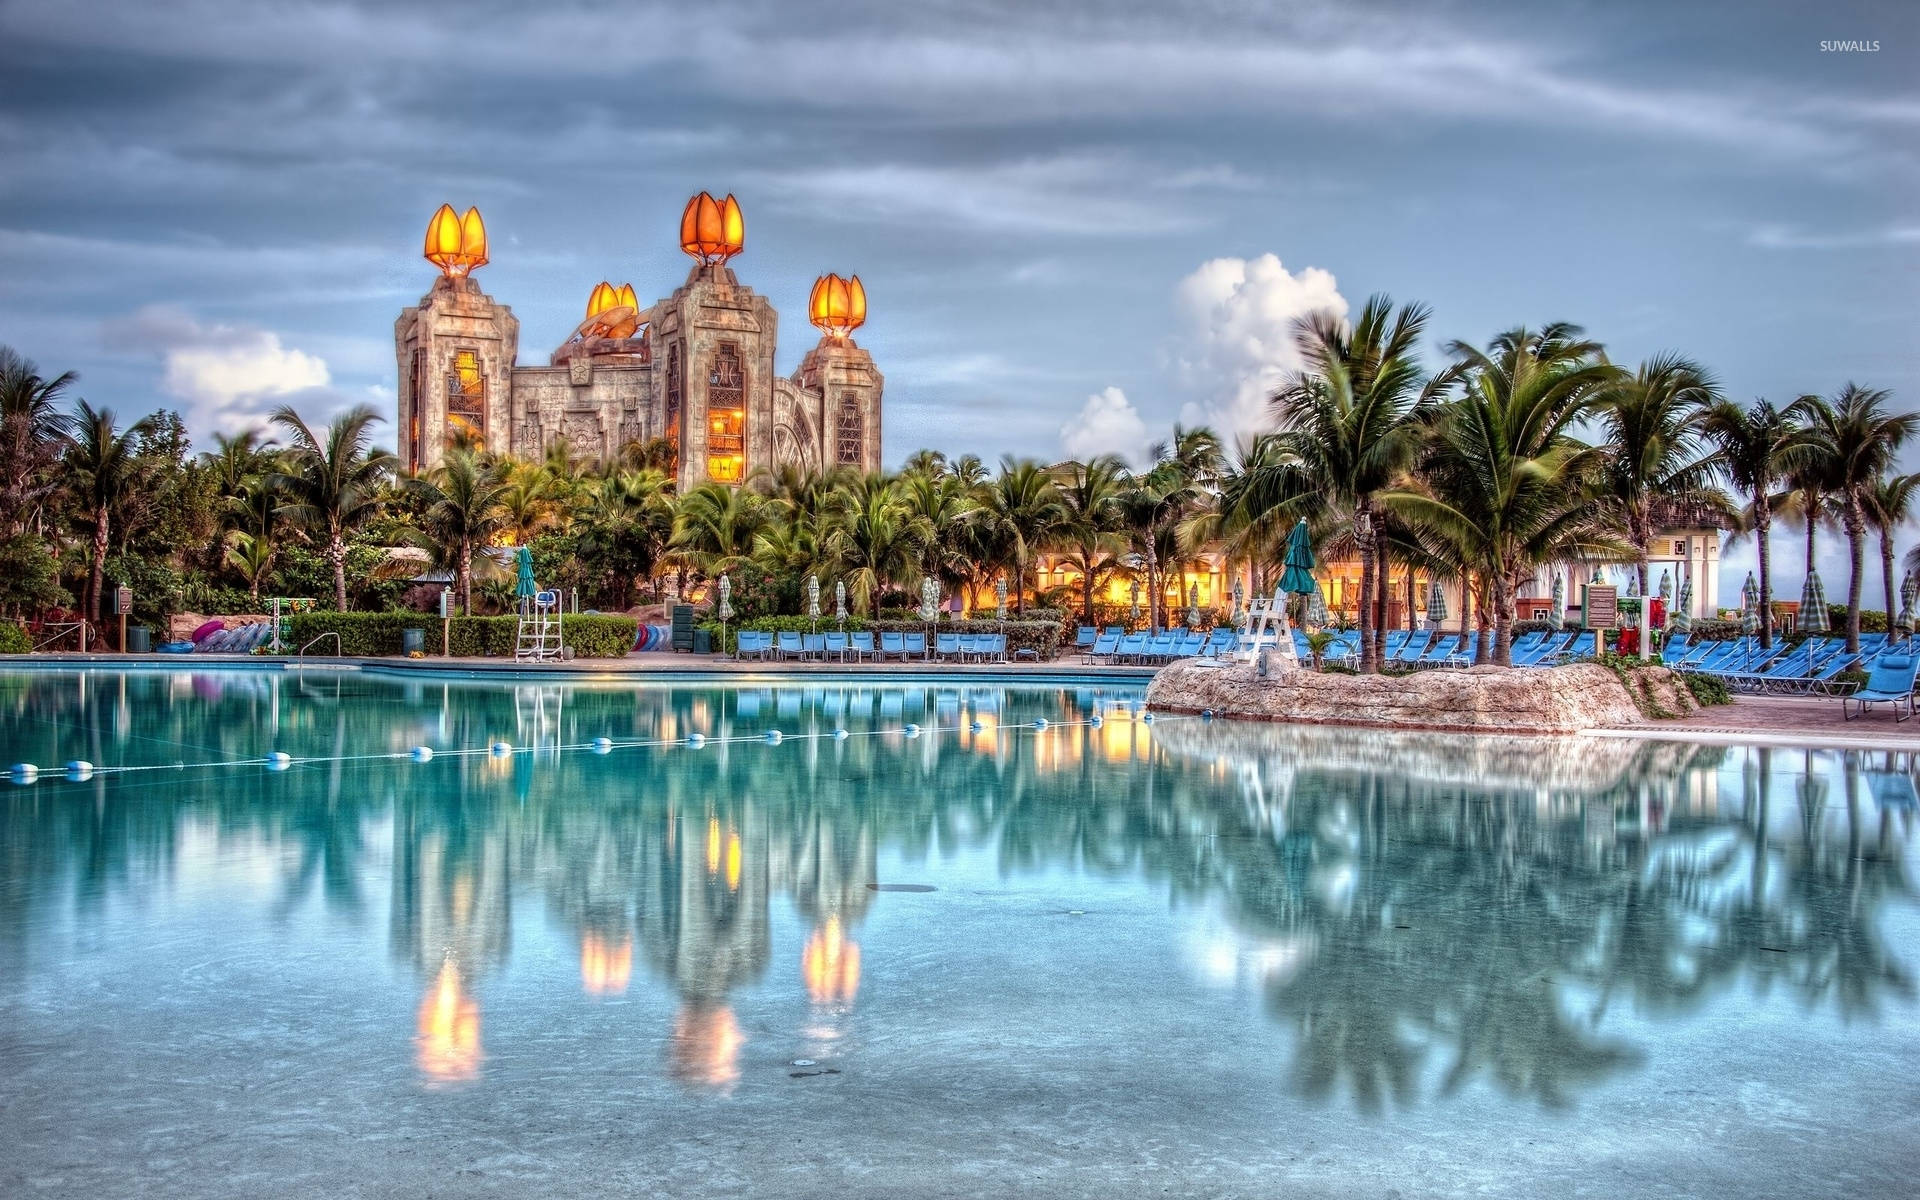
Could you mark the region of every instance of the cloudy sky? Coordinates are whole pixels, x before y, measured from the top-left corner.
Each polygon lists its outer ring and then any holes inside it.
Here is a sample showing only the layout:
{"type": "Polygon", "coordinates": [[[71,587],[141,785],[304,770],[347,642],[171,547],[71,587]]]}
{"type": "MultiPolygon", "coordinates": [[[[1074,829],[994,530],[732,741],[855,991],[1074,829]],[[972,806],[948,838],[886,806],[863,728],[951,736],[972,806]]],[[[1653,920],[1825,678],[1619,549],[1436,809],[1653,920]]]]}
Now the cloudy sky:
{"type": "Polygon", "coordinates": [[[1139,451],[1177,419],[1249,428],[1267,385],[1291,364],[1288,323],[1309,308],[1356,306],[1375,291],[1432,305],[1435,343],[1558,318],[1583,323],[1623,362],[1675,348],[1705,361],[1735,397],[1789,398],[1859,379],[1920,403],[1920,6],[1904,3],[1305,3],[980,0],[964,3],[435,4],[220,0],[0,0],[0,337],[50,369],[78,369],[86,397],[130,413],[175,406],[203,437],[290,399],[318,415],[356,400],[392,406],[391,321],[432,279],[417,250],[426,217],[441,202],[482,207],[494,245],[481,283],[520,315],[524,354],[538,359],[576,323],[593,282],[632,280],[644,300],[671,291],[689,266],[674,244],[678,212],[691,191],[736,192],[748,214],[748,246],[735,268],[786,315],[780,367],[789,370],[810,341],[801,310],[816,273],[859,271],[873,300],[862,340],[887,373],[886,444],[891,461],[924,444],[960,453],[1139,451]],[[1822,41],[1878,43],[1878,51],[1822,49],[1822,41]]]}

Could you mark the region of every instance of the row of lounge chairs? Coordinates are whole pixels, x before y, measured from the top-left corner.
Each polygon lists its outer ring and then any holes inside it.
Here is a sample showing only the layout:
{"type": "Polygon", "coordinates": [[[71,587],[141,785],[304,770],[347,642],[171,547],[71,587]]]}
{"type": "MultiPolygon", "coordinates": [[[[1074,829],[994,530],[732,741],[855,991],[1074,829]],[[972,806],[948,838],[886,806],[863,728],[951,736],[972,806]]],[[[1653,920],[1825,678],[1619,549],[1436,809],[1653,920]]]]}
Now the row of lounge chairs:
{"type": "Polygon", "coordinates": [[[879,662],[894,659],[904,661],[1008,662],[1007,635],[938,633],[930,656],[926,634],[891,632],[876,635],[871,631],[818,633],[742,631],[737,636],[735,657],[740,660],[879,662]]]}
{"type": "Polygon", "coordinates": [[[1668,648],[1662,658],[1677,670],[1713,676],[1735,691],[1756,694],[1791,695],[1854,695],[1852,683],[1841,684],[1839,675],[1855,670],[1872,675],[1884,663],[1903,664],[1916,656],[1907,641],[1890,641],[1886,634],[1864,634],[1858,652],[1847,652],[1842,637],[1812,637],[1793,647],[1779,641],[1769,648],[1751,636],[1731,641],[1668,648]]]}

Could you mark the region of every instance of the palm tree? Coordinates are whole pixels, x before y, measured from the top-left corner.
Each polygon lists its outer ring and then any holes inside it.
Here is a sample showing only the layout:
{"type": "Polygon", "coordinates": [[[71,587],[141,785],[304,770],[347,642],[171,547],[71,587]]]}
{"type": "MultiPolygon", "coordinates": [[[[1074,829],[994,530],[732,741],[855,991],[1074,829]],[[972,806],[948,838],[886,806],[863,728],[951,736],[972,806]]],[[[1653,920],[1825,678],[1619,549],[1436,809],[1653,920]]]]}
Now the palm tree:
{"type": "Polygon", "coordinates": [[[142,419],[123,432],[118,430],[116,416],[110,409],[95,409],[82,399],[76,406],[65,462],[68,489],[92,529],[89,574],[83,610],[90,620],[100,616],[104,582],[104,566],[113,515],[127,502],[139,479],[136,440],[153,430],[151,419],[142,419]]]}
{"type": "Polygon", "coordinates": [[[50,379],[41,376],[36,365],[7,346],[0,346],[0,522],[0,534],[16,535],[38,521],[44,503],[60,486],[54,467],[66,442],[70,422],[61,409],[66,393],[79,379],[71,370],[50,379]]]}
{"type": "Polygon", "coordinates": [[[424,475],[408,480],[405,487],[419,497],[423,506],[414,542],[429,551],[438,566],[454,568],[456,596],[465,615],[472,616],[473,554],[489,546],[508,528],[510,516],[503,500],[508,489],[504,468],[473,449],[451,448],[444,455],[440,464],[424,475]]]}
{"type": "Polygon", "coordinates": [[[1101,584],[1121,567],[1118,552],[1126,545],[1119,531],[1121,498],[1124,493],[1127,469],[1118,456],[1099,456],[1086,463],[1070,461],[1055,468],[1055,484],[1063,509],[1060,536],[1067,564],[1080,572],[1082,583],[1082,624],[1094,625],[1094,597],[1101,584]]]}
{"type": "Polygon", "coordinates": [[[574,527],[580,559],[598,572],[616,608],[628,605],[634,579],[644,579],[657,600],[659,593],[657,582],[674,529],[673,479],[657,469],[634,470],[620,469],[589,484],[574,511],[574,527]]]}
{"type": "Polygon", "coordinates": [[[933,535],[925,539],[919,569],[922,576],[933,576],[947,591],[965,587],[976,581],[974,528],[969,519],[977,504],[973,490],[943,467],[904,471],[899,480],[900,497],[913,517],[924,520],[933,535]]]}
{"type": "Polygon", "coordinates": [[[504,465],[506,482],[499,501],[508,515],[502,532],[513,545],[527,544],[561,521],[564,507],[558,500],[554,480],[540,465],[515,461],[504,465]]]}
{"type": "MultiPolygon", "coordinates": [[[[1703,433],[1718,449],[1716,465],[1734,487],[1750,498],[1746,522],[1756,534],[1761,613],[1772,613],[1770,531],[1773,515],[1774,488],[1806,457],[1807,445],[1795,420],[1763,399],[1744,409],[1723,399],[1709,408],[1703,423],[1703,433]]],[[[1762,621],[1760,633],[1763,646],[1772,646],[1772,621],[1762,621]]]]}
{"type": "Polygon", "coordinates": [[[1717,384],[1703,368],[1681,356],[1668,354],[1643,362],[1633,374],[1617,376],[1596,400],[1597,416],[1608,441],[1601,500],[1621,529],[1634,554],[1641,595],[1648,593],[1650,548],[1661,509],[1673,505],[1725,508],[1725,497],[1712,485],[1716,462],[1704,433],[1708,411],[1721,399],[1717,384]]]}
{"type": "Polygon", "coordinates": [[[1867,516],[1879,537],[1887,620],[1890,630],[1898,612],[1894,576],[1895,540],[1901,526],[1913,517],[1916,497],[1920,497],[1920,473],[1880,477],[1867,493],[1867,516]]]}
{"type": "Polygon", "coordinates": [[[251,601],[257,610],[259,605],[261,584],[272,574],[277,549],[268,537],[235,530],[229,534],[225,558],[227,564],[237,570],[248,583],[251,601]]]}
{"type": "Polygon", "coordinates": [[[340,414],[332,423],[316,433],[291,406],[280,406],[271,418],[288,432],[291,444],[283,456],[283,469],[269,477],[286,498],[280,514],[304,527],[309,537],[324,539],[327,557],[333,569],[336,610],[347,611],[345,568],[346,538],[373,518],[381,508],[382,486],[395,462],[392,452],[372,447],[370,429],[380,418],[370,406],[360,405],[340,414]]]}
{"type": "Polygon", "coordinates": [[[680,499],[677,505],[670,544],[688,555],[709,576],[726,572],[753,558],[759,536],[771,523],[773,515],[764,498],[746,488],[737,489],[714,483],[704,483],[680,499]]]}
{"type": "Polygon", "coordinates": [[[270,471],[273,463],[272,442],[264,438],[260,430],[251,428],[235,435],[215,433],[215,449],[201,454],[202,463],[211,474],[213,484],[219,496],[230,499],[241,496],[249,483],[270,471]]]}
{"type": "Polygon", "coordinates": [[[1580,443],[1571,433],[1615,374],[1576,326],[1553,323],[1537,333],[1520,327],[1498,336],[1486,352],[1457,341],[1449,346],[1465,371],[1462,397],[1435,414],[1418,484],[1380,494],[1379,501],[1457,563],[1462,571],[1483,575],[1494,618],[1493,661],[1509,666],[1517,586],[1545,563],[1619,553],[1624,547],[1600,534],[1592,500],[1607,458],[1604,451],[1580,443]]]}
{"type": "Polygon", "coordinates": [[[1290,377],[1272,399],[1280,424],[1274,458],[1248,484],[1242,507],[1276,525],[1291,525],[1293,517],[1306,516],[1348,531],[1361,566],[1359,621],[1362,671],[1376,671],[1380,665],[1381,635],[1375,620],[1380,525],[1377,498],[1407,470],[1419,449],[1421,425],[1452,375],[1426,376],[1417,358],[1417,348],[1429,310],[1413,303],[1395,310],[1389,297],[1377,295],[1369,299],[1351,328],[1330,313],[1315,313],[1296,322],[1295,338],[1307,368],[1290,377]]]}
{"type": "Polygon", "coordinates": [[[1794,415],[1805,422],[1824,476],[1840,500],[1842,524],[1849,543],[1850,567],[1846,649],[1851,653],[1859,650],[1860,618],[1864,572],[1864,546],[1869,494],[1876,481],[1892,466],[1898,449],[1920,428],[1920,414],[1887,412],[1886,406],[1891,394],[1883,389],[1869,389],[1849,382],[1830,402],[1820,402],[1814,397],[1804,397],[1793,405],[1794,415]]]}
{"type": "Polygon", "coordinates": [[[997,550],[1000,561],[1013,568],[1017,613],[1024,614],[1027,569],[1034,555],[1047,546],[1059,531],[1067,515],[1051,476],[1043,466],[1033,460],[1016,460],[1009,456],[1003,458],[999,474],[982,491],[973,520],[984,541],[997,550]]]}
{"type": "Polygon", "coordinates": [[[894,481],[881,472],[844,479],[836,491],[836,521],[827,529],[822,548],[843,577],[856,610],[865,614],[877,594],[908,579],[921,565],[924,547],[936,532],[926,517],[915,513],[903,499],[894,481]]]}

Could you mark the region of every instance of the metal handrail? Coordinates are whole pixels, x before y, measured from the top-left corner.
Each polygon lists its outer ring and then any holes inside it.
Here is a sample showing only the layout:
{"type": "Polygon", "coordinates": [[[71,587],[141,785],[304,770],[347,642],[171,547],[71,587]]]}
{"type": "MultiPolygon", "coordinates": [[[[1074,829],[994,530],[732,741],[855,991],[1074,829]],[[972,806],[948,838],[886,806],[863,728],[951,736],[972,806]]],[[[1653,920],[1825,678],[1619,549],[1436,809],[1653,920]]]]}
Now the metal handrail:
{"type": "Polygon", "coordinates": [[[34,652],[44,651],[64,640],[70,635],[77,633],[77,651],[85,653],[88,641],[87,633],[89,622],[84,620],[73,622],[50,622],[43,625],[41,631],[45,633],[51,630],[51,634],[32,647],[34,652]]]}
{"type": "Polygon", "coordinates": [[[343,646],[338,633],[334,631],[326,631],[317,636],[301,647],[298,652],[298,657],[304,658],[305,654],[311,647],[328,638],[334,639],[336,646],[336,656],[344,656],[343,646]]]}

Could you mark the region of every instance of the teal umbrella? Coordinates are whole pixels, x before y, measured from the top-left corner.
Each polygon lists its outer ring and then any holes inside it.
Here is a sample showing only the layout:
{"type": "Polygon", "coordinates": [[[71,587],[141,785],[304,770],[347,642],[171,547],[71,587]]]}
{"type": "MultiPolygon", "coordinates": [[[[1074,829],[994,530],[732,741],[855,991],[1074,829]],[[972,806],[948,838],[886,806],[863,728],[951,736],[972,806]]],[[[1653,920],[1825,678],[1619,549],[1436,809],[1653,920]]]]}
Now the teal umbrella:
{"type": "Polygon", "coordinates": [[[530,547],[522,544],[517,551],[517,564],[516,597],[523,600],[537,595],[538,589],[533,572],[533,565],[530,547]]]}
{"type": "Polygon", "coordinates": [[[1448,608],[1446,595],[1439,580],[1435,579],[1430,582],[1427,606],[1427,618],[1431,627],[1437,630],[1448,618],[1448,608]]]}
{"type": "Polygon", "coordinates": [[[1752,636],[1759,631],[1758,588],[1751,572],[1742,588],[1741,628],[1744,635],[1752,636]]]}
{"type": "Polygon", "coordinates": [[[1692,597],[1692,582],[1690,578],[1682,583],[1677,604],[1669,615],[1667,628],[1670,635],[1690,634],[1692,619],[1690,613],[1692,597]]]}
{"type": "Polygon", "coordinates": [[[1311,573],[1316,565],[1305,520],[1301,519],[1296,524],[1289,537],[1286,547],[1284,561],[1285,570],[1280,581],[1280,589],[1286,593],[1304,596],[1318,589],[1311,573]]]}
{"type": "Polygon", "coordinates": [[[1831,628],[1827,607],[1827,602],[1823,584],[1816,569],[1810,569],[1803,587],[1799,623],[1800,631],[1810,633],[1825,633],[1831,628]]]}

